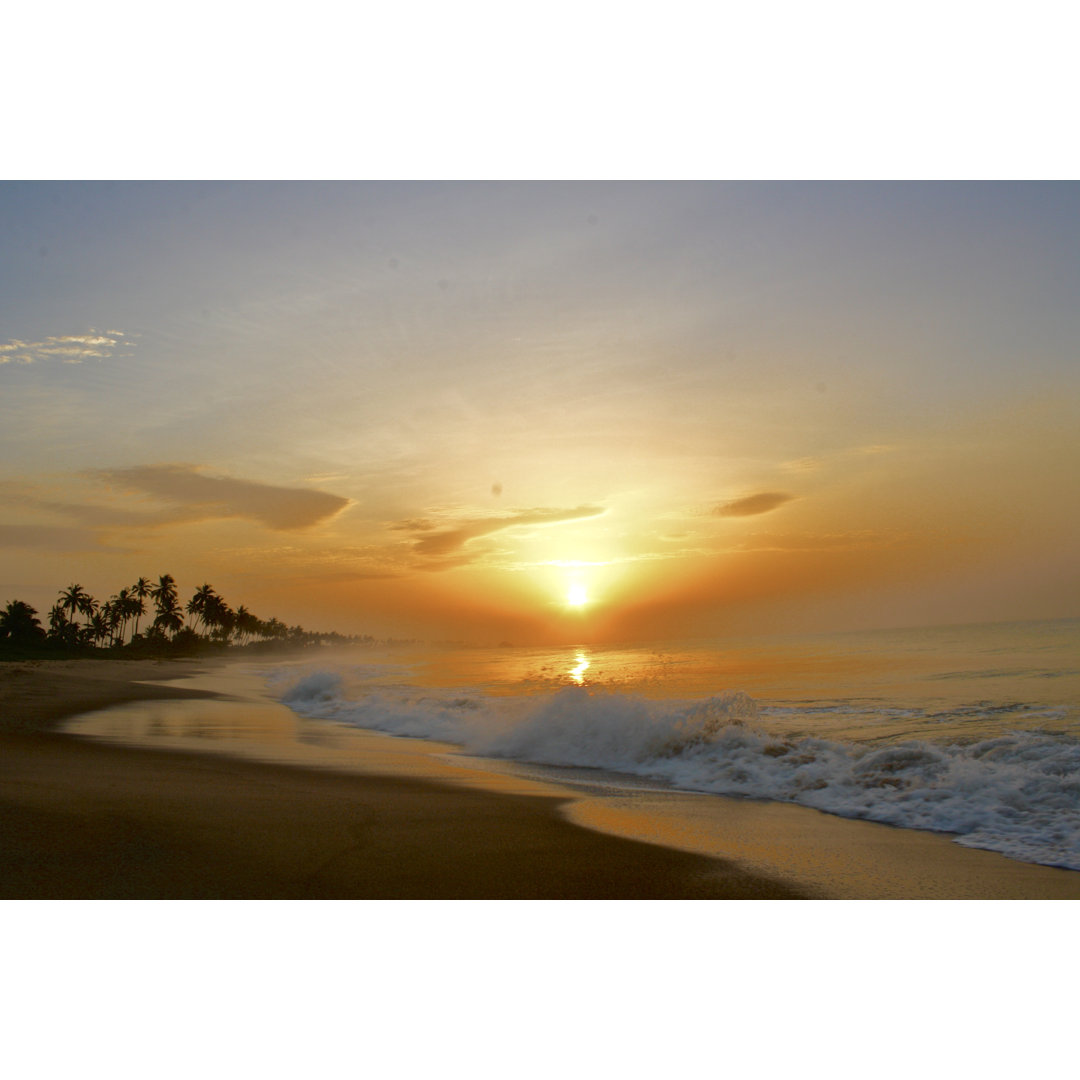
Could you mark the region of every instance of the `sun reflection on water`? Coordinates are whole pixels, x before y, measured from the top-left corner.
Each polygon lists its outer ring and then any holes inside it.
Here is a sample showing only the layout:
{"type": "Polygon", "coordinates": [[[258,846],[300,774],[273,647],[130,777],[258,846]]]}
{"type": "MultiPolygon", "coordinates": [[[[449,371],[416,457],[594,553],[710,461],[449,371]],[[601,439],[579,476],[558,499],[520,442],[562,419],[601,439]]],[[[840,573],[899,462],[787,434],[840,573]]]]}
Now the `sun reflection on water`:
{"type": "Polygon", "coordinates": [[[568,673],[572,681],[578,685],[583,685],[585,673],[591,665],[589,658],[583,650],[577,650],[575,657],[575,666],[569,669],[568,673]]]}

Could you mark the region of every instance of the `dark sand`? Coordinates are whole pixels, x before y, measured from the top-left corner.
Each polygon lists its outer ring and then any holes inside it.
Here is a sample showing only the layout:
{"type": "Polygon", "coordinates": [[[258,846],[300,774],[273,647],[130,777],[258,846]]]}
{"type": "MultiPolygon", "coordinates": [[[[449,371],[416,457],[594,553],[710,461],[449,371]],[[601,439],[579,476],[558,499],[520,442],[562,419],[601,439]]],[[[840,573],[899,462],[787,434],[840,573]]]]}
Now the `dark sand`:
{"type": "Polygon", "coordinates": [[[88,661],[24,663],[0,666],[0,898],[444,899],[611,898],[798,899],[799,891],[729,862],[612,836],[571,824],[559,815],[560,798],[499,793],[399,776],[359,775],[207,755],[121,746],[48,730],[65,716],[123,701],[183,696],[184,691],[133,681],[176,678],[198,670],[196,665],[88,661]]]}
{"type": "Polygon", "coordinates": [[[212,698],[213,692],[154,685],[153,680],[176,680],[208,670],[213,665],[192,661],[136,660],[132,661],[83,660],[0,662],[0,733],[54,731],[62,720],[75,714],[129,701],[186,698],[212,698]]]}

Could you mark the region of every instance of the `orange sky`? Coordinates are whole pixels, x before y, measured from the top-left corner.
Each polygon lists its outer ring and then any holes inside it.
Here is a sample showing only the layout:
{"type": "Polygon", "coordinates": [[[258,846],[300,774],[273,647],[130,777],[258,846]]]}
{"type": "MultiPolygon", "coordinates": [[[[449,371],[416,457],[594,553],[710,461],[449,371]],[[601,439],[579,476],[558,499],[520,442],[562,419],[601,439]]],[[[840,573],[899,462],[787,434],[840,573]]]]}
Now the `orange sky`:
{"type": "Polygon", "coordinates": [[[174,574],[185,595],[207,580],[233,604],[314,628],[437,639],[579,642],[1077,615],[1077,316],[1080,189],[1076,184],[28,184],[0,183],[0,602],[19,597],[46,611],[60,589],[76,580],[101,599],[142,575],[174,574]]]}

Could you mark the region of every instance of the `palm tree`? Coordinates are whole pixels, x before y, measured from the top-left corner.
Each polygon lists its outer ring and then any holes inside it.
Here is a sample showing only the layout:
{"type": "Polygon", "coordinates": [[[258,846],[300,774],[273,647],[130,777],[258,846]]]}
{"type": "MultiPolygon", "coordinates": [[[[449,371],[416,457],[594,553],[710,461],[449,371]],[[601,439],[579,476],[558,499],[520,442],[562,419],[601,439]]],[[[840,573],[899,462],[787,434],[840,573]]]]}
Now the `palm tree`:
{"type": "Polygon", "coordinates": [[[77,612],[91,617],[97,607],[96,603],[90,595],[77,583],[60,592],[60,604],[63,609],[70,612],[71,622],[76,623],[75,616],[77,612]]]}
{"type": "Polygon", "coordinates": [[[111,644],[116,644],[117,633],[120,619],[117,603],[117,598],[114,596],[105,601],[101,606],[95,619],[100,619],[105,632],[104,636],[108,636],[111,644]]]}
{"type": "Polygon", "coordinates": [[[175,579],[169,574],[160,576],[158,585],[151,588],[150,593],[158,613],[154,620],[154,627],[163,631],[168,630],[175,634],[183,625],[183,619],[178,601],[175,579]]]}
{"type": "Polygon", "coordinates": [[[177,598],[177,592],[175,580],[170,573],[160,576],[158,584],[150,588],[149,593],[159,610],[170,609],[176,606],[177,598]]]}
{"type": "Polygon", "coordinates": [[[10,639],[14,644],[30,644],[45,640],[45,633],[38,619],[36,609],[22,601],[15,600],[8,603],[4,611],[0,613],[0,640],[10,639]]]}
{"type": "Polygon", "coordinates": [[[141,602],[136,601],[128,588],[122,588],[119,592],[102,605],[101,612],[106,619],[110,634],[112,646],[120,646],[124,644],[127,622],[134,613],[136,608],[141,602]]]}
{"type": "Polygon", "coordinates": [[[50,610],[48,616],[49,630],[47,635],[48,639],[66,648],[73,648],[78,645],[79,625],[68,619],[66,611],[61,603],[57,602],[50,610]]]}
{"type": "Polygon", "coordinates": [[[127,623],[132,614],[132,597],[129,588],[122,588],[106,605],[109,609],[110,627],[113,632],[113,645],[122,645],[126,634],[127,623]]]}
{"type": "Polygon", "coordinates": [[[199,615],[194,628],[197,631],[199,625],[209,625],[208,611],[213,603],[220,599],[209,584],[205,584],[197,590],[186,608],[188,615],[199,615]]]}
{"type": "Polygon", "coordinates": [[[49,634],[57,638],[62,637],[63,628],[68,624],[66,613],[62,605],[58,601],[50,610],[48,616],[49,625],[50,629],[49,634]]]}
{"type": "Polygon", "coordinates": [[[102,610],[92,615],[87,624],[86,630],[92,641],[96,645],[100,646],[103,641],[110,635],[110,628],[109,616],[102,610]]]}
{"type": "Polygon", "coordinates": [[[209,597],[204,615],[205,625],[211,629],[211,636],[227,642],[235,624],[235,615],[227,603],[219,596],[215,594],[209,597]]]}
{"type": "Polygon", "coordinates": [[[170,607],[158,602],[159,614],[155,617],[153,625],[155,629],[175,635],[183,626],[183,617],[179,606],[174,598],[170,607]]]}
{"type": "Polygon", "coordinates": [[[235,625],[239,641],[242,645],[252,636],[260,631],[260,621],[242,605],[237,608],[235,615],[235,625]]]}
{"type": "Polygon", "coordinates": [[[151,592],[151,582],[144,577],[140,577],[131,590],[135,601],[132,612],[135,618],[135,625],[133,636],[138,635],[139,618],[145,613],[145,601],[151,592]]]}
{"type": "Polygon", "coordinates": [[[220,610],[217,613],[217,635],[224,644],[228,644],[236,625],[236,617],[235,613],[228,604],[223,603],[220,610]]]}
{"type": "Polygon", "coordinates": [[[135,633],[137,633],[138,619],[145,611],[145,602],[131,591],[123,588],[119,595],[124,610],[124,623],[121,636],[122,640],[126,633],[127,620],[135,618],[135,633]]]}

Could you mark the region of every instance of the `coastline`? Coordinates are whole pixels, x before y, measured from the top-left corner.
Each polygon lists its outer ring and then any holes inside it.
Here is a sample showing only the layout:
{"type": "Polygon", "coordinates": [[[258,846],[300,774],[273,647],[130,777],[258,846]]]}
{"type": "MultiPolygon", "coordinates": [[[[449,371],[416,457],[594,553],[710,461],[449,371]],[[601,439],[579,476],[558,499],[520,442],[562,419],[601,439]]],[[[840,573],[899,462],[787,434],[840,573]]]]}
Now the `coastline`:
{"type": "Polygon", "coordinates": [[[0,863],[4,898],[727,899],[1080,899],[1080,875],[958,846],[945,836],[844,819],[797,806],[657,790],[587,791],[524,764],[456,756],[453,747],[303,720],[235,674],[235,662],[221,661],[50,661],[0,666],[0,863]],[[188,738],[169,738],[170,716],[183,718],[188,738]],[[85,713],[69,731],[57,730],[64,719],[85,713]],[[236,734],[235,714],[248,723],[236,734]]]}
{"type": "Polygon", "coordinates": [[[147,684],[136,679],[173,679],[222,666],[210,663],[131,665],[121,661],[22,662],[0,673],[0,898],[20,899],[797,899],[801,892],[729,862],[605,834],[569,823],[559,813],[560,797],[501,793],[407,776],[349,773],[206,754],[117,745],[56,730],[62,719],[122,702],[213,699],[213,691],[147,684]]]}
{"type": "Polygon", "coordinates": [[[77,714],[126,702],[157,699],[210,698],[216,696],[212,691],[157,685],[161,681],[179,679],[206,672],[222,665],[220,660],[120,660],[79,659],[75,660],[28,660],[0,662],[0,733],[37,733],[56,730],[65,719],[77,714]]]}

